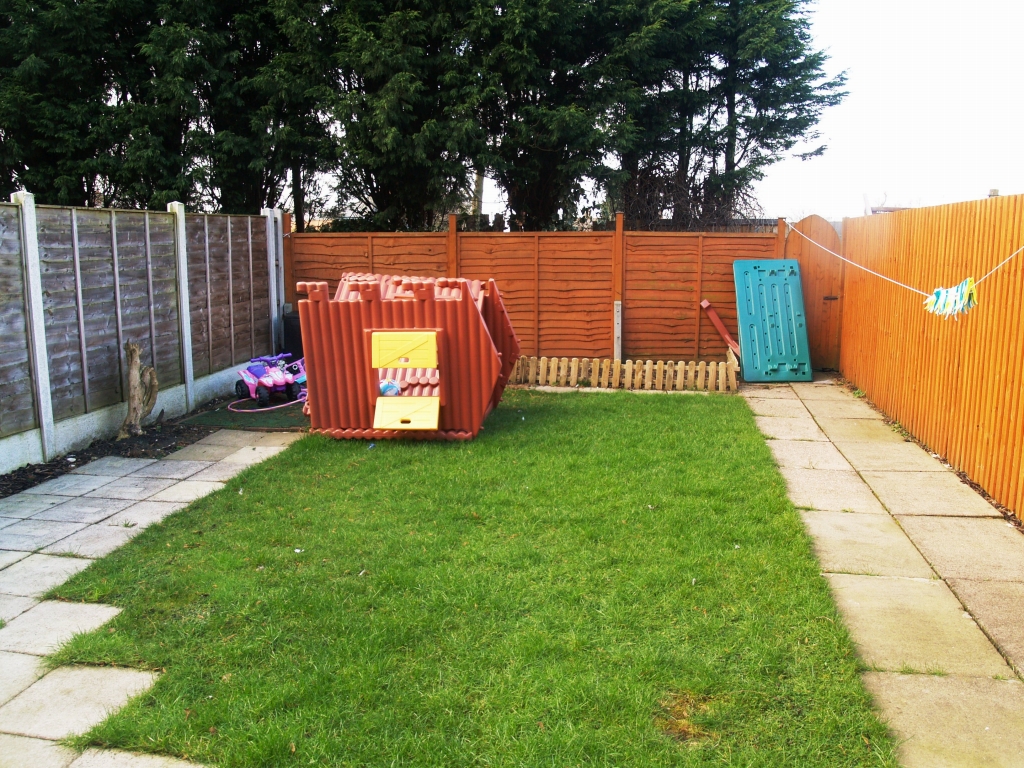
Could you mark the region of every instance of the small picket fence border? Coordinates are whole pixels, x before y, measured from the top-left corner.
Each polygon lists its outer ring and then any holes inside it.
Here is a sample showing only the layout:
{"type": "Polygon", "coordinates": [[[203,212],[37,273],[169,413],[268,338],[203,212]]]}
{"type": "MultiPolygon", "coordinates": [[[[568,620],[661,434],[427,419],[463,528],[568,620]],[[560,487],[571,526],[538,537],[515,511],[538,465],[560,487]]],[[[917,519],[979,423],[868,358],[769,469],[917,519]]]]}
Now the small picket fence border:
{"type": "Polygon", "coordinates": [[[734,392],[738,390],[738,375],[740,368],[734,355],[730,351],[726,362],[684,361],[627,361],[591,358],[520,357],[510,378],[510,384],[540,386],[579,387],[655,391],[701,391],[734,392]]]}

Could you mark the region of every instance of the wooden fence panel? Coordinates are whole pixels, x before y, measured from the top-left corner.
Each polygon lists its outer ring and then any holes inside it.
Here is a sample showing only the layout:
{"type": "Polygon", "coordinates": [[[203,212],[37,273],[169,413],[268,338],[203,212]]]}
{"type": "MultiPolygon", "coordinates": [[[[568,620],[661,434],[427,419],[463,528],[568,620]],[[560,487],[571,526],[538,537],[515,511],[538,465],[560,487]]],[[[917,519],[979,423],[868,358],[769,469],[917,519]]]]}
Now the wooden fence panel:
{"type": "Polygon", "coordinates": [[[38,206],[36,213],[46,338],[54,418],[58,420],[86,412],[78,319],[74,263],[71,242],[71,222],[69,209],[38,206]]]}
{"type": "Polygon", "coordinates": [[[725,358],[726,347],[710,323],[700,317],[699,299],[709,298],[735,334],[736,316],[731,264],[735,258],[771,258],[783,255],[777,235],[613,232],[531,233],[457,233],[453,237],[446,233],[398,234],[289,234],[288,239],[290,274],[285,278],[292,302],[295,282],[325,280],[334,291],[343,272],[354,271],[496,279],[523,350],[526,355],[603,357],[612,355],[616,239],[622,236],[624,284],[623,351],[625,356],[725,358]],[[708,258],[701,262],[701,242],[708,258]]]}
{"type": "Polygon", "coordinates": [[[189,292],[192,321],[193,368],[196,376],[210,374],[247,361],[252,357],[271,353],[270,308],[267,240],[265,218],[256,216],[230,216],[221,214],[195,215],[186,215],[186,236],[189,267],[189,292]]]}
{"type": "Polygon", "coordinates": [[[16,205],[0,204],[0,437],[34,428],[37,424],[33,390],[27,317],[23,252],[21,246],[21,228],[19,211],[16,205]]]}
{"type": "Polygon", "coordinates": [[[539,328],[539,347],[545,355],[563,356],[584,355],[590,357],[609,357],[612,353],[612,233],[539,233],[539,298],[537,320],[539,328]]]}
{"type": "MultiPolygon", "coordinates": [[[[784,234],[778,236],[766,235],[728,234],[712,234],[704,236],[701,284],[701,298],[710,301],[718,312],[730,334],[736,339],[738,333],[735,286],[733,274],[733,261],[743,259],[768,259],[782,257],[784,248],[784,234]]],[[[698,352],[695,356],[700,359],[725,360],[727,346],[706,316],[701,311],[698,352]]]]}
{"type": "Polygon", "coordinates": [[[537,354],[538,340],[537,307],[540,301],[537,278],[538,250],[538,235],[523,233],[509,233],[499,237],[481,233],[459,233],[457,241],[458,277],[483,280],[492,278],[496,280],[504,303],[523,350],[523,354],[537,354]]]}
{"type": "Polygon", "coordinates": [[[677,358],[698,356],[695,343],[699,308],[698,282],[702,236],[691,234],[626,232],[624,251],[625,278],[623,295],[623,354],[627,357],[663,356],[677,358]]]}
{"type": "MultiPolygon", "coordinates": [[[[841,350],[841,371],[884,411],[932,449],[968,475],[999,502],[1020,514],[1024,491],[1024,394],[1024,253],[979,286],[979,306],[958,321],[944,320],[923,310],[923,297],[854,268],[846,268],[841,350]]],[[[1024,243],[1024,195],[899,212],[844,221],[844,255],[857,263],[925,292],[955,285],[969,275],[978,279],[1024,243]]]]}

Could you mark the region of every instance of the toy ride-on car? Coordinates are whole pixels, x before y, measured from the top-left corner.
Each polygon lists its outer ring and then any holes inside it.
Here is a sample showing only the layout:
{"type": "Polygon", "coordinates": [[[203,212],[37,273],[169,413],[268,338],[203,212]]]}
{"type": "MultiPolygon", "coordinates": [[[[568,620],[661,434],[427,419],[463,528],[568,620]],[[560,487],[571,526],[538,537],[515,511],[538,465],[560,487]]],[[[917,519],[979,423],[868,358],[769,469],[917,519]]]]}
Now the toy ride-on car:
{"type": "Polygon", "coordinates": [[[291,357],[291,353],[283,353],[275,356],[266,356],[251,359],[248,367],[238,372],[240,379],[235,385],[235,393],[239,399],[250,398],[256,400],[259,408],[269,407],[271,393],[283,393],[289,402],[299,399],[305,380],[305,373],[302,359],[291,364],[284,362],[291,357]]]}

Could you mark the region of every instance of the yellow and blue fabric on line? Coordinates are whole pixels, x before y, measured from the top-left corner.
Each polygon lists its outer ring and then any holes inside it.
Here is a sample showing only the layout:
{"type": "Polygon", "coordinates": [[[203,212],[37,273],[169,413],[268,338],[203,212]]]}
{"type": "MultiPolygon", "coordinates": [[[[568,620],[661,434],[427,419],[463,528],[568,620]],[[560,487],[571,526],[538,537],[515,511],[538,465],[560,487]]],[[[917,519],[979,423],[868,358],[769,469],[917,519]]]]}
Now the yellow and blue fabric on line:
{"type": "Polygon", "coordinates": [[[928,312],[942,316],[946,318],[951,317],[958,319],[958,315],[965,314],[978,304],[977,285],[971,276],[958,285],[950,288],[938,288],[925,300],[924,304],[928,312]]]}

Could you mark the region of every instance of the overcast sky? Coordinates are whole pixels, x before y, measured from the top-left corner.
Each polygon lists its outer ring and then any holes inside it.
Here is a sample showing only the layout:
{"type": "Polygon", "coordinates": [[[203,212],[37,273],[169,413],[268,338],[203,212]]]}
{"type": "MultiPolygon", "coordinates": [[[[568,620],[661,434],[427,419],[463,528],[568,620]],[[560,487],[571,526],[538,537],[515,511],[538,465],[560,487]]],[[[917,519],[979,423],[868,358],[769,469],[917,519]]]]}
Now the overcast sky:
{"type": "Polygon", "coordinates": [[[831,219],[863,215],[866,204],[915,207],[984,198],[993,187],[1003,194],[1024,193],[1024,63],[1021,34],[1024,29],[1024,1],[1007,0],[818,0],[812,11],[814,43],[830,53],[829,72],[847,71],[849,94],[842,104],[827,111],[820,125],[822,143],[829,145],[825,155],[805,162],[791,157],[770,168],[757,190],[765,215],[798,218],[814,212],[831,219]]]}

